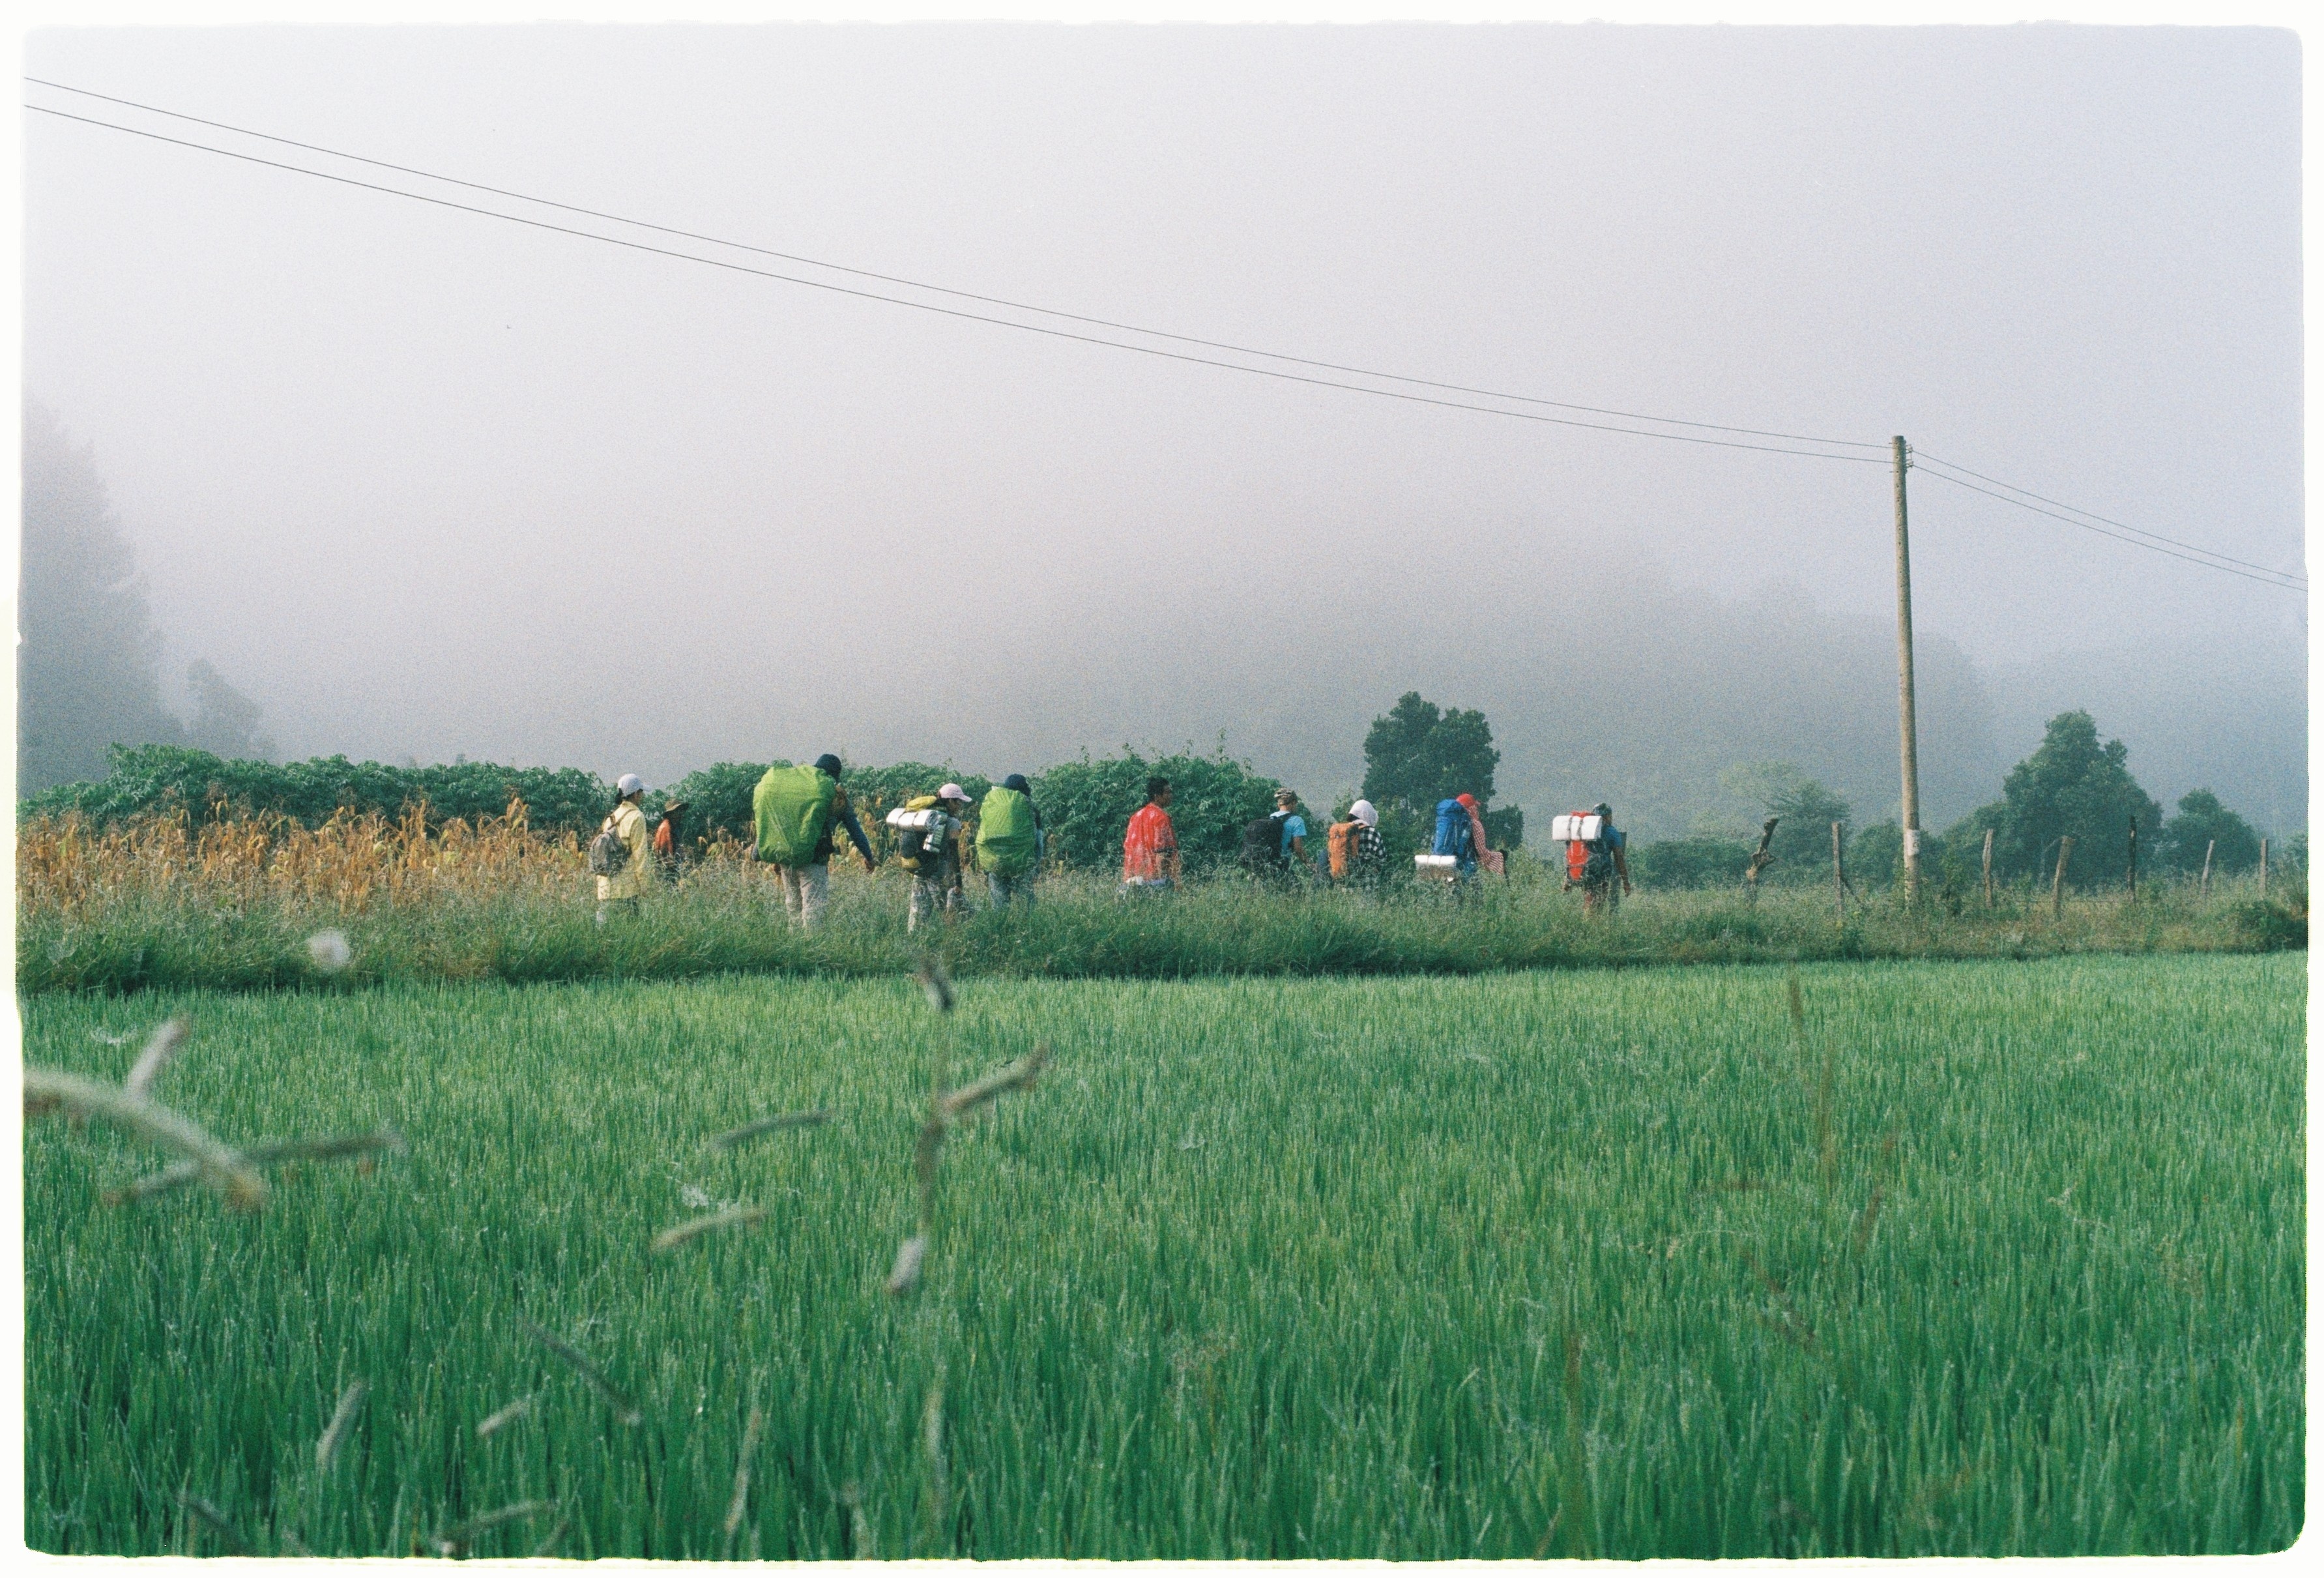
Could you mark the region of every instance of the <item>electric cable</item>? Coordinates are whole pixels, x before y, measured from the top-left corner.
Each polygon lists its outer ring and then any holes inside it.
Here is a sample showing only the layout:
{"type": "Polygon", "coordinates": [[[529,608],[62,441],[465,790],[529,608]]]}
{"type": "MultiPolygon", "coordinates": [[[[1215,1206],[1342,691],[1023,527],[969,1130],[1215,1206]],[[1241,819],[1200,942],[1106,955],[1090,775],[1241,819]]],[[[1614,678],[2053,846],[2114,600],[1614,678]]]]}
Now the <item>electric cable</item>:
{"type": "Polygon", "coordinates": [[[2067,511],[2158,542],[2224,560],[2268,575],[2288,575],[2271,567],[2247,561],[2116,521],[1986,475],[1952,462],[1924,454],[1916,448],[1912,451],[1913,458],[1960,472],[2004,489],[2067,511]]]}
{"type": "Polygon", "coordinates": [[[2307,589],[2305,577],[2293,577],[2286,572],[2269,570],[2255,573],[2123,535],[2056,512],[2036,506],[1947,475],[1938,470],[1928,470],[1923,474],[1954,485],[2093,532],[2114,540],[2278,588],[2303,592],[2307,589]]]}
{"type": "Polygon", "coordinates": [[[1884,444],[1655,416],[1454,383],[1296,355],[1126,323],[948,287],[638,219],[392,162],[30,76],[25,82],[230,133],[573,214],[883,282],[1127,333],[1320,369],[1454,392],[1646,422],[1843,448],[1886,450],[1884,444]]]}

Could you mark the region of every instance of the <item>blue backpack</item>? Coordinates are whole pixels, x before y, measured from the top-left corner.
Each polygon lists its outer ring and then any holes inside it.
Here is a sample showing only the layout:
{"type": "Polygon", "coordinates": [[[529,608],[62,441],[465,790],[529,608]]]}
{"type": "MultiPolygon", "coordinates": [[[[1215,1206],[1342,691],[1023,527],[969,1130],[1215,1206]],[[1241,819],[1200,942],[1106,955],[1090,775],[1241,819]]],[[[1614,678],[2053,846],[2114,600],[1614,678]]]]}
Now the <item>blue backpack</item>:
{"type": "Polygon", "coordinates": [[[1439,801],[1436,810],[1436,822],[1431,854],[1454,856],[1464,867],[1474,860],[1473,835],[1468,810],[1455,798],[1439,801]]]}

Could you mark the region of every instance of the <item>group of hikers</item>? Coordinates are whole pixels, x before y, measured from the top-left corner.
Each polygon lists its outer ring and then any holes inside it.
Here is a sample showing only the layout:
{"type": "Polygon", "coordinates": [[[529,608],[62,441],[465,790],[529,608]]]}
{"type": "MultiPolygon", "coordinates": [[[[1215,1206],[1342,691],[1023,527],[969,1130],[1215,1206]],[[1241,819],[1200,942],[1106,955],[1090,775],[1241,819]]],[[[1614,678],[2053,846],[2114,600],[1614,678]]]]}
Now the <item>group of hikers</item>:
{"type": "MultiPolygon", "coordinates": [[[[982,873],[992,908],[1034,903],[1033,878],[1047,850],[1047,832],[1023,774],[1010,774],[975,803],[959,783],[948,782],[886,813],[895,837],[894,859],[911,876],[907,929],[967,910],[967,874],[982,873]]],[[[827,752],[806,767],[770,767],[753,790],[753,855],[773,869],[787,916],[803,930],[817,927],[828,904],[830,863],[844,835],[870,874],[878,867],[871,842],[847,795],[841,759],[827,752]]],[[[1319,848],[1296,790],[1277,789],[1274,810],[1244,826],[1238,867],[1260,883],[1289,883],[1304,877],[1376,895],[1391,875],[1378,809],[1369,799],[1355,799],[1343,820],[1327,822],[1319,848]]],[[[632,910],[659,877],[676,873],[686,802],[672,800],[650,835],[643,807],[644,782],[632,772],[618,780],[616,806],[587,849],[590,869],[597,875],[598,924],[618,910],[632,910]]],[[[1506,851],[1490,848],[1480,802],[1467,792],[1439,801],[1427,849],[1415,856],[1415,877],[1465,892],[1483,875],[1507,875],[1506,851]]],[[[1123,835],[1120,897],[1154,897],[1180,887],[1184,875],[1167,777],[1148,778],[1144,805],[1130,817],[1123,835]]],[[[1594,913],[1630,890],[1624,835],[1613,826],[1610,806],[1555,819],[1567,844],[1566,887],[1582,889],[1585,909],[1594,913]]]]}

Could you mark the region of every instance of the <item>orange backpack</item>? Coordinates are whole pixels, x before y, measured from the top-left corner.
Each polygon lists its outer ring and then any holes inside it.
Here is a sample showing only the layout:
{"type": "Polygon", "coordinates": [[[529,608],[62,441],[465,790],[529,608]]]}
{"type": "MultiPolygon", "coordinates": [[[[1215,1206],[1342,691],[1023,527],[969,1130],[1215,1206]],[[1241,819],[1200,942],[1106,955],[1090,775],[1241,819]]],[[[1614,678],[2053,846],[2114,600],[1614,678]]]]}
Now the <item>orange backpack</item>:
{"type": "Polygon", "coordinates": [[[1360,831],[1363,825],[1353,820],[1331,825],[1328,829],[1328,859],[1330,875],[1336,880],[1344,880],[1353,872],[1360,849],[1360,831]]]}
{"type": "MultiPolygon", "coordinates": [[[[1571,839],[1566,842],[1566,854],[1569,882],[1579,883],[1583,882],[1593,846],[1591,843],[1579,839],[1571,839]]],[[[1578,812],[1570,814],[1578,817],[1587,816],[1592,813],[1578,812]]]]}

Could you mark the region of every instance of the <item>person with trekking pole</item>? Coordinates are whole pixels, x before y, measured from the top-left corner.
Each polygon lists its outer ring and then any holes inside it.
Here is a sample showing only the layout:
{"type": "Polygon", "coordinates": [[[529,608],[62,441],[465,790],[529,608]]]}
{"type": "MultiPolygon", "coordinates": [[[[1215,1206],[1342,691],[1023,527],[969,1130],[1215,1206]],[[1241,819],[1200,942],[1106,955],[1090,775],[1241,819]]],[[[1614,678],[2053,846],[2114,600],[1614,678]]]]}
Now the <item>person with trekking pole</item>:
{"type": "Polygon", "coordinates": [[[588,865],[597,880],[596,926],[604,927],[613,912],[633,917],[655,873],[646,822],[640,805],[645,788],[638,774],[622,774],[617,784],[617,803],[587,849],[588,865]]]}
{"type": "Polygon", "coordinates": [[[770,767],[752,795],[758,860],[773,866],[788,918],[802,929],[812,931],[820,924],[829,896],[829,866],[838,831],[844,830],[856,849],[868,875],[876,867],[869,842],[840,781],[844,768],[836,754],[825,753],[810,767],[770,767]]]}

